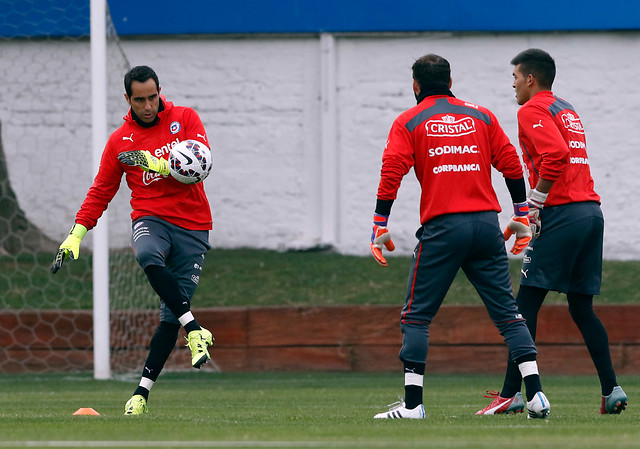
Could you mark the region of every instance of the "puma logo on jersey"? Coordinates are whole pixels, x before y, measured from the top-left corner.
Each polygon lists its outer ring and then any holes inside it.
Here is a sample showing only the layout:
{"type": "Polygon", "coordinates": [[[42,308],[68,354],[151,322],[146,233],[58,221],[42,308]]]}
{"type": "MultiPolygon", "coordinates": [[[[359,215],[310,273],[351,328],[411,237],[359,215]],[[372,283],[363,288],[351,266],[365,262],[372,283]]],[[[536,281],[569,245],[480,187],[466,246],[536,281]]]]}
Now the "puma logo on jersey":
{"type": "Polygon", "coordinates": [[[198,133],[197,136],[197,137],[201,137],[203,140],[203,142],[206,142],[206,136],[198,133]]]}
{"type": "Polygon", "coordinates": [[[538,124],[534,124],[533,127],[534,129],[538,127],[543,127],[542,122],[541,124],[541,120],[540,119],[538,124]]]}
{"type": "Polygon", "coordinates": [[[132,134],[128,137],[124,136],[122,138],[123,142],[125,140],[130,140],[133,144],[133,133],[130,133],[132,134]]]}
{"type": "Polygon", "coordinates": [[[526,278],[528,278],[528,269],[526,270],[522,270],[521,268],[521,271],[522,275],[526,278]]]}

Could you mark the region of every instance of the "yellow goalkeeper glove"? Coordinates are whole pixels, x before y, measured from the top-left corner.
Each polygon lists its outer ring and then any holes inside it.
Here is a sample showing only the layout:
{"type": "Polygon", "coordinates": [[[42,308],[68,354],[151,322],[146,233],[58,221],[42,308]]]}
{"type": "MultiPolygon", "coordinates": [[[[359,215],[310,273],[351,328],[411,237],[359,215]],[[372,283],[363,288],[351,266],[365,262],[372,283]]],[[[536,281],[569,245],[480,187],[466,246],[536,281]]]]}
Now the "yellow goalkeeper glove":
{"type": "Polygon", "coordinates": [[[65,257],[68,256],[73,260],[77,260],[79,257],[80,242],[87,233],[87,228],[81,224],[75,223],[66,239],[62,242],[51,266],[51,272],[54,274],[62,267],[65,257]]]}
{"type": "Polygon", "coordinates": [[[121,163],[131,166],[138,166],[148,172],[156,173],[167,176],[170,174],[169,165],[168,160],[161,158],[154,157],[148,150],[135,150],[133,151],[126,151],[119,154],[118,158],[121,163]]]}

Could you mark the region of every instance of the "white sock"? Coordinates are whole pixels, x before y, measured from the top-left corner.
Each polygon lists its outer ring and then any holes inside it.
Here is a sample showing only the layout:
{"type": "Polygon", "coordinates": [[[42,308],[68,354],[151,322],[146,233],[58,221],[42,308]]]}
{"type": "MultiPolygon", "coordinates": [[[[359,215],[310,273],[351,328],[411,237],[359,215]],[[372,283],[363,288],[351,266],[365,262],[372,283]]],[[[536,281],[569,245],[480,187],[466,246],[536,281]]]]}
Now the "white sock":
{"type": "Polygon", "coordinates": [[[413,385],[421,387],[423,387],[423,381],[424,377],[423,375],[407,372],[405,372],[405,385],[413,385]]]}
{"type": "Polygon", "coordinates": [[[140,386],[150,391],[154,384],[154,381],[145,377],[142,377],[140,382],[139,385],[140,386]]]}
{"type": "Polygon", "coordinates": [[[189,323],[192,321],[196,320],[195,319],[191,312],[189,311],[187,312],[178,318],[179,321],[182,326],[184,327],[189,323]]]}
{"type": "Polygon", "coordinates": [[[528,377],[526,376],[532,375],[539,374],[538,369],[537,362],[535,361],[529,361],[518,364],[518,367],[523,378],[528,377]]]}

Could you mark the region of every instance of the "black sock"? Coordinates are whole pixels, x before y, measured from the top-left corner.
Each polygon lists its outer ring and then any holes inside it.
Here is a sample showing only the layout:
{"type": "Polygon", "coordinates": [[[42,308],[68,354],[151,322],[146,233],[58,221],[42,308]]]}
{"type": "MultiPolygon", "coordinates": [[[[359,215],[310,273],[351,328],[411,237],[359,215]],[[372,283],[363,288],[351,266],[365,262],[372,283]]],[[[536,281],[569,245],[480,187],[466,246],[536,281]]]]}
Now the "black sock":
{"type": "Polygon", "coordinates": [[[195,330],[200,330],[201,328],[195,319],[194,320],[188,323],[184,326],[185,331],[188,333],[195,330]]]}
{"type": "Polygon", "coordinates": [[[134,392],[134,395],[139,395],[143,396],[147,401],[150,392],[149,390],[141,386],[138,386],[134,392]]]}
{"type": "Polygon", "coordinates": [[[537,392],[542,391],[541,383],[540,378],[538,374],[535,374],[524,377],[524,381],[526,392],[527,401],[531,401],[537,392]]]}
{"type": "MultiPolygon", "coordinates": [[[[166,267],[157,265],[149,265],[144,270],[152,287],[172,313],[178,318],[190,311],[189,298],[185,298],[181,292],[179,285],[174,276],[166,267]]],[[[198,330],[201,328],[195,320],[185,325],[185,329],[188,333],[193,330],[198,330]]]]}
{"type": "Polygon", "coordinates": [[[513,397],[516,393],[521,391],[522,381],[522,377],[518,367],[511,357],[510,352],[507,363],[507,368],[505,377],[503,387],[500,394],[503,398],[509,398],[513,397]]]}
{"type": "MultiPolygon", "coordinates": [[[[169,357],[176,343],[180,326],[176,324],[167,322],[161,322],[155,332],[150,342],[150,349],[142,373],[142,378],[155,382],[169,357]]],[[[133,395],[139,394],[148,399],[149,393],[149,389],[139,385],[133,395]]]]}
{"type": "MultiPolygon", "coordinates": [[[[405,407],[408,409],[413,409],[423,403],[423,387],[419,385],[407,384],[405,382],[404,392],[405,390],[405,407]]],[[[403,362],[405,375],[408,373],[424,376],[426,365],[425,363],[403,362]]]]}
{"type": "MultiPolygon", "coordinates": [[[[538,391],[542,391],[541,383],[539,374],[530,374],[523,378],[525,386],[527,401],[531,401],[535,395],[538,391]]],[[[533,362],[537,359],[535,354],[531,354],[518,358],[515,362],[516,366],[518,366],[522,363],[527,362],[533,362]]]]}
{"type": "MultiPolygon", "coordinates": [[[[516,297],[516,301],[520,312],[525,320],[530,333],[534,341],[536,337],[537,317],[540,308],[545,298],[548,291],[537,287],[521,286],[516,297]]],[[[512,397],[521,390],[522,378],[518,365],[523,361],[528,361],[535,360],[535,356],[531,359],[515,361],[511,360],[511,354],[509,354],[509,358],[503,386],[500,395],[506,398],[512,397]]],[[[534,393],[541,390],[537,390],[532,393],[534,393]]],[[[540,382],[538,377],[538,383],[540,382]]]]}
{"type": "Polygon", "coordinates": [[[574,321],[579,329],[597,371],[601,385],[602,395],[605,396],[609,395],[617,384],[615,372],[612,364],[608,340],[608,336],[605,328],[593,310],[593,296],[569,292],[567,296],[569,307],[569,311],[574,321]]]}

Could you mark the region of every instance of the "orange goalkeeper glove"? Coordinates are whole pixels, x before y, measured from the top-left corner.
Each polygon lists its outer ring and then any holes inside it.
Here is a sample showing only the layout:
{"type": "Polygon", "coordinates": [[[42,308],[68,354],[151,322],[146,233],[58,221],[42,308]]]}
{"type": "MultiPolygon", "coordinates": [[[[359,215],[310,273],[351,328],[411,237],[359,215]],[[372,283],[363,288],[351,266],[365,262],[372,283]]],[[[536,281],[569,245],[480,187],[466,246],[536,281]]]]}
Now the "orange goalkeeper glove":
{"type": "Polygon", "coordinates": [[[514,233],[516,237],[513,247],[509,251],[514,254],[520,254],[528,245],[532,238],[532,232],[529,219],[529,207],[528,203],[525,202],[521,203],[514,203],[514,214],[511,218],[504,232],[504,238],[507,242],[514,233]]]}
{"type": "Polygon", "coordinates": [[[375,259],[381,266],[386,267],[388,263],[382,253],[383,246],[389,251],[394,251],[395,245],[391,239],[390,234],[387,228],[388,220],[388,216],[378,214],[374,214],[373,223],[374,221],[370,247],[372,254],[375,259]]]}

